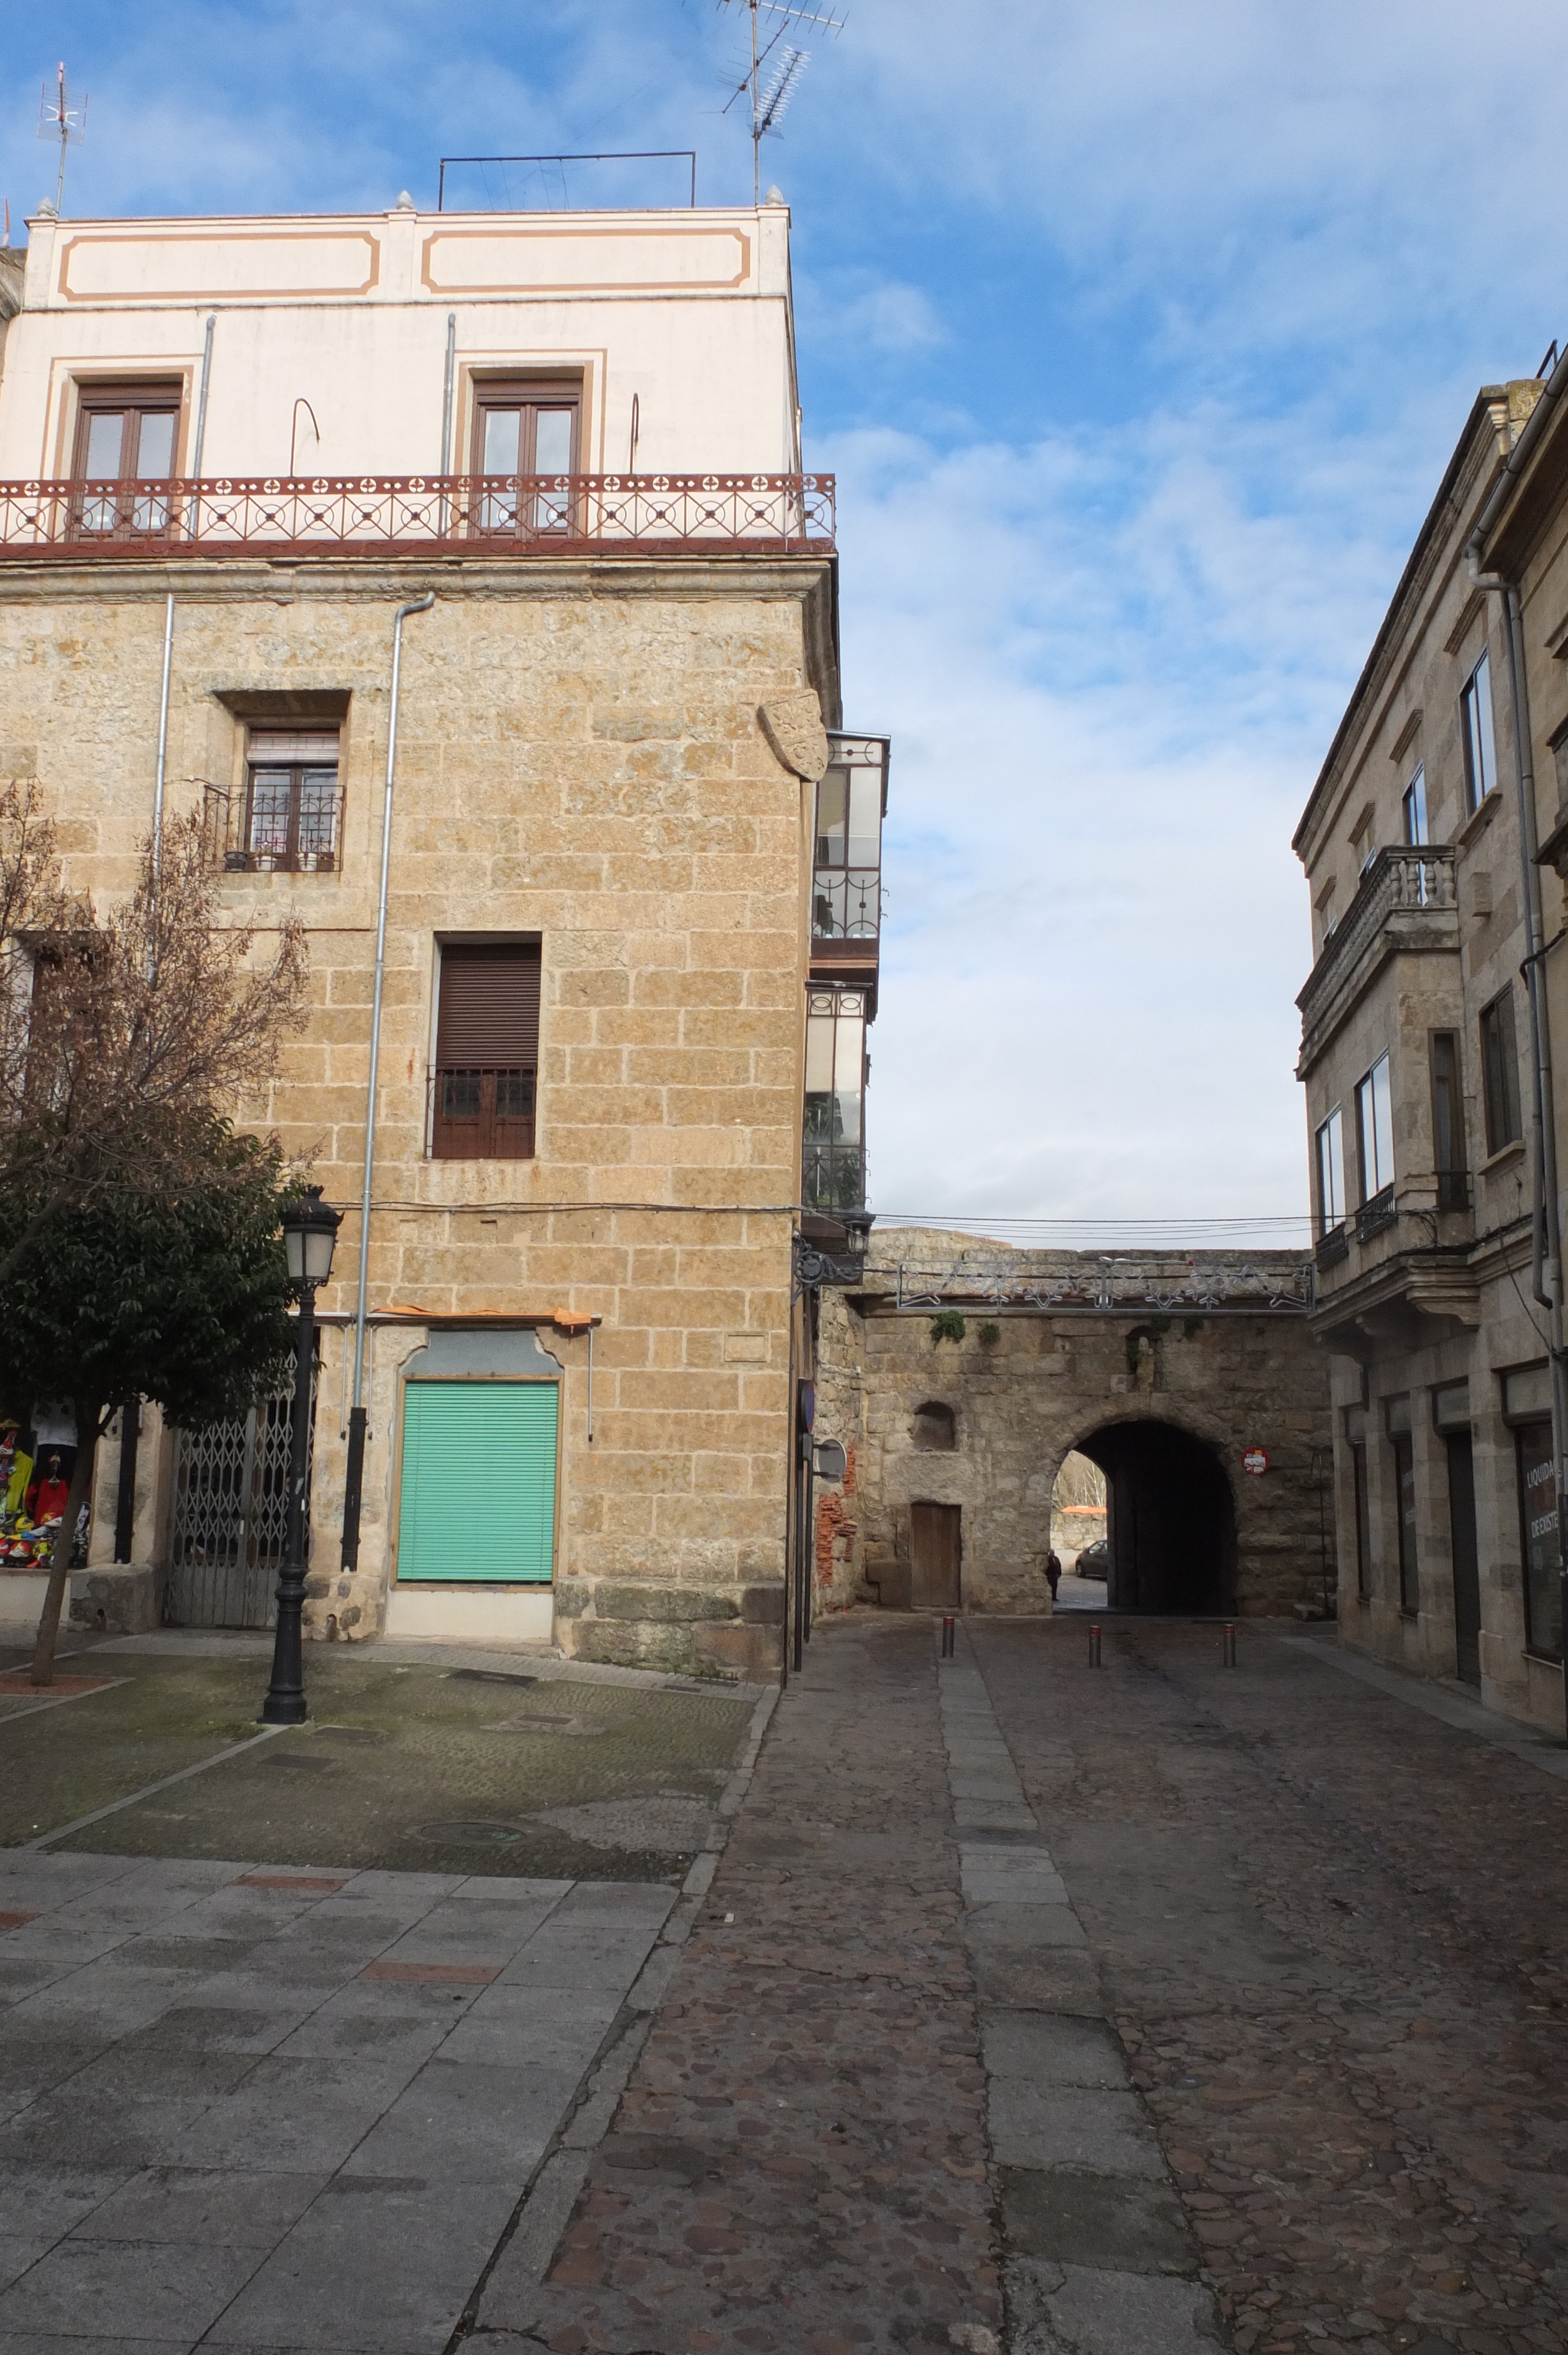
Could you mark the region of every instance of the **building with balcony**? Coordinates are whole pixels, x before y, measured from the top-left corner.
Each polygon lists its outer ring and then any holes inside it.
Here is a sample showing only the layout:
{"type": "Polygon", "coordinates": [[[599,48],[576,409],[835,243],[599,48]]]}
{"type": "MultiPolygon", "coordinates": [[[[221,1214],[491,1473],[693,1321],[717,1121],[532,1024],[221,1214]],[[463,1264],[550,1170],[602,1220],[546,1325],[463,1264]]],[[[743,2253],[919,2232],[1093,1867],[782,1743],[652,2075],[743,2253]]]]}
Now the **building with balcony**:
{"type": "MultiPolygon", "coordinates": [[[[346,1215],[324,1311],[314,1423],[309,1626],[323,1636],[482,1634],[711,1673],[768,1673],[779,1664],[801,1389],[812,1371],[811,1285],[863,1221],[865,1030],[875,1007],[886,740],[842,732],[832,480],[802,471],[786,208],[431,217],[407,201],[376,217],[35,221],[0,272],[0,660],[6,680],[0,772],[38,780],[73,883],[108,905],[130,888],[156,808],[203,811],[224,910],[260,936],[297,917],[311,946],[311,1010],[262,1115],[346,1215]],[[356,1365],[366,1423],[361,1506],[344,1508],[356,1365]],[[402,628],[395,765],[390,764],[394,630],[402,628]]],[[[188,1623],[265,1625],[281,1539],[277,1459],[287,1422],[275,1401],[214,1433],[164,1433],[148,1407],[106,1445],[92,1552],[155,1565],[166,1615],[188,1623]]]]}
{"type": "Polygon", "coordinates": [[[1567,442],[1556,416],[1555,375],[1483,389],[1473,408],[1294,837],[1310,890],[1315,962],[1299,997],[1316,1237],[1313,1329],[1331,1356],[1340,1622],[1346,1640],[1425,1674],[1470,1681],[1496,1706],[1554,1728],[1563,1721],[1559,1550],[1561,1274],[1551,1035],[1563,1030],[1563,892],[1549,868],[1568,841],[1568,779],[1557,767],[1568,737],[1568,569],[1561,553],[1567,442]]]}

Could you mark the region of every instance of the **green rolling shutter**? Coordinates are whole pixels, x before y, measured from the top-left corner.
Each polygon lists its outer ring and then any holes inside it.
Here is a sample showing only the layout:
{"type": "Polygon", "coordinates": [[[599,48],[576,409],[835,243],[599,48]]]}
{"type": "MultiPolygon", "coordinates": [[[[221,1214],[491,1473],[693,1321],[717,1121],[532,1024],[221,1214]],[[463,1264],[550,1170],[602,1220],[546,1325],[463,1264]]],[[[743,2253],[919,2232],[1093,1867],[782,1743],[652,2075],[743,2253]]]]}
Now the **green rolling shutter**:
{"type": "Polygon", "coordinates": [[[410,1381],[405,1385],[403,1446],[397,1574],[400,1581],[551,1582],[558,1391],[555,1382],[492,1380],[410,1381]]]}

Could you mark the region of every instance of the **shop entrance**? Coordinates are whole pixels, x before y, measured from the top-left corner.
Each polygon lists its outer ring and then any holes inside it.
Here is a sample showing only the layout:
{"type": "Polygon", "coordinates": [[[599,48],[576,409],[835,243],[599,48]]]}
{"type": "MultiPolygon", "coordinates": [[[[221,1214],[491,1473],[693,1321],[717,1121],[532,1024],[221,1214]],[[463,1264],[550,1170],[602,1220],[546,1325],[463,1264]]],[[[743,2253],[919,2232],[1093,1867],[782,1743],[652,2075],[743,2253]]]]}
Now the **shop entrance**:
{"type": "Polygon", "coordinates": [[[1105,1473],[1107,1497],[1107,1608],[1169,1614],[1218,1614],[1234,1608],[1235,1539],[1234,1505],[1229,1482],[1215,1450],[1172,1424],[1140,1419],[1107,1424],[1078,1443],[1079,1451],[1105,1473]]]}
{"type": "Polygon", "coordinates": [[[275,1624],[276,1590],[286,1546],[292,1385],[289,1390],[261,1402],[244,1416],[175,1434],[169,1567],[164,1615],[176,1625],[262,1629],[275,1624]]]}

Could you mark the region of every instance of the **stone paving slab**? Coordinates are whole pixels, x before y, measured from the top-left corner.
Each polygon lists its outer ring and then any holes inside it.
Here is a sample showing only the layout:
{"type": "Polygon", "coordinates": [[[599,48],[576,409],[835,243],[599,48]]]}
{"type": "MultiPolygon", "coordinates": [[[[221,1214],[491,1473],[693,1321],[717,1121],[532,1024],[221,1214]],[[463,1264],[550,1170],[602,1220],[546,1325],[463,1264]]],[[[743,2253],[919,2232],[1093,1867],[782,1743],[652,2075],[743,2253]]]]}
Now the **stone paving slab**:
{"type": "Polygon", "coordinates": [[[1001,2317],[984,2140],[983,2090],[973,1984],[959,1930],[959,1858],[938,1727],[933,1640],[927,1623],[888,1614],[821,1630],[775,1717],[745,1806],[603,2137],[582,2164],[565,2142],[483,2288],[471,2319],[474,2355],[575,2355],[844,2354],[853,2347],[929,2355],[995,2350],[1001,2317]]]}
{"type": "Polygon", "coordinates": [[[0,1941],[23,1960],[0,2020],[7,2093],[0,2100],[0,2355],[71,2355],[132,2343],[142,2355],[203,2346],[331,2355],[440,2355],[601,2046],[613,2039],[633,1986],[676,1901],[677,1888],[366,1870],[272,1872],[237,1861],[0,1852],[0,1913],[22,1919],[0,1941]]]}

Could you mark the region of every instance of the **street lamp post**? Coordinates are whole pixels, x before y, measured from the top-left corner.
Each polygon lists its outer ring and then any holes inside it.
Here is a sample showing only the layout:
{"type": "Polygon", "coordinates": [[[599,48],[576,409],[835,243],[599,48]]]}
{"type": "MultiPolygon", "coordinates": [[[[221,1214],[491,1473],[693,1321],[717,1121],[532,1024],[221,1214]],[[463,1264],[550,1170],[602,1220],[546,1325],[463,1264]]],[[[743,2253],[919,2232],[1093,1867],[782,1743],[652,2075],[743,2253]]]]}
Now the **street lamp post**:
{"type": "Polygon", "coordinates": [[[310,1445],[315,1290],[330,1276],[335,1236],[343,1216],[323,1201],[320,1188],[310,1188],[284,1209],[282,1223],[290,1281],[300,1295],[295,1373],[291,1425],[290,1481],[285,1557],[277,1594],[277,1621],[270,1685],[260,1712],[263,1723],[292,1726],[306,1721],[307,1708],[302,1681],[302,1620],[306,1563],[306,1500],[310,1445]]]}

